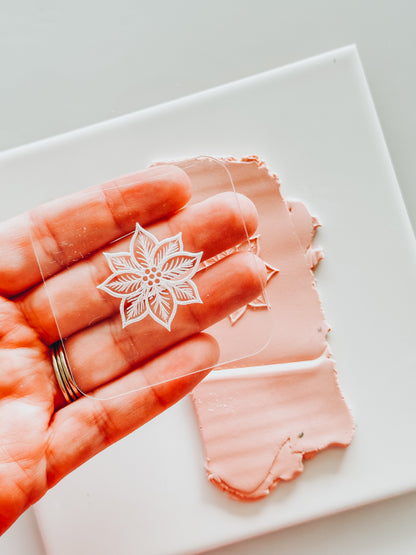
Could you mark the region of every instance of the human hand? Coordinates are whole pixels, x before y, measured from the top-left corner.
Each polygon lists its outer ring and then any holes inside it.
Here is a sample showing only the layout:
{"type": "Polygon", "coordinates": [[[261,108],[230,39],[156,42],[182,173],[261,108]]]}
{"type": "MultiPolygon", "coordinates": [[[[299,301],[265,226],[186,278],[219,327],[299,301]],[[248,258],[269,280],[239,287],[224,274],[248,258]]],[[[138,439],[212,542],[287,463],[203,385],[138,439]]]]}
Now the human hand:
{"type": "MultiPolygon", "coordinates": [[[[204,253],[203,258],[207,259],[239,243],[256,230],[256,210],[247,198],[239,197],[239,209],[233,194],[223,193],[195,205],[185,207],[191,195],[189,180],[184,172],[172,166],[160,166],[96,187],[95,203],[85,203],[86,195],[78,194],[49,203],[31,212],[0,224],[0,428],[0,533],[4,532],[20,514],[67,474],[100,451],[145,423],[187,394],[208,372],[218,359],[218,346],[213,338],[200,332],[259,295],[265,278],[253,254],[241,252],[227,258],[193,277],[203,302],[179,307],[170,332],[148,318],[122,329],[117,300],[96,288],[110,273],[101,252],[109,243],[131,232],[138,221],[161,240],[181,232],[185,250],[204,253]],[[60,339],[55,318],[60,321],[60,329],[77,383],[88,394],[67,405],[58,386],[51,362],[50,346],[60,339]],[[45,272],[49,292],[57,302],[53,315],[33,247],[45,272]],[[127,379],[134,384],[134,392],[116,397],[127,379]],[[97,224],[84,234],[85,222],[97,224]],[[244,215],[245,229],[239,211],[244,215]]],[[[120,251],[128,238],[110,245],[120,251]]]]}

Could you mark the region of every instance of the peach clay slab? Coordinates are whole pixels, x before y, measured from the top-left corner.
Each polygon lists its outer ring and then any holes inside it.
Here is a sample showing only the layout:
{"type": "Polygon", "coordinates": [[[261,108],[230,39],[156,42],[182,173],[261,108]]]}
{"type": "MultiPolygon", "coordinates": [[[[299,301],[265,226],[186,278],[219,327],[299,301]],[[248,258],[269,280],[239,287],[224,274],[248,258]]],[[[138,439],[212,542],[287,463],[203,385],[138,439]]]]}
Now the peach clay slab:
{"type": "MultiPolygon", "coordinates": [[[[259,211],[260,256],[278,269],[278,273],[268,285],[266,291],[271,303],[274,325],[270,342],[261,352],[214,372],[193,391],[193,402],[198,420],[206,458],[206,468],[209,480],[233,498],[242,501],[252,501],[264,497],[281,481],[292,480],[303,471],[303,460],[330,446],[346,447],[351,443],[354,429],[353,419],[339,388],[335,366],[326,338],[329,329],[323,313],[313,272],[323,255],[321,249],[313,249],[311,244],[319,223],[300,201],[286,202],[280,194],[279,181],[257,157],[250,157],[239,161],[231,158],[222,160],[228,169],[238,192],[242,192],[254,201],[259,211]]],[[[241,341],[250,333],[250,325],[244,314],[241,319],[241,341]]],[[[201,160],[200,171],[204,171],[207,161],[201,160]]]]}

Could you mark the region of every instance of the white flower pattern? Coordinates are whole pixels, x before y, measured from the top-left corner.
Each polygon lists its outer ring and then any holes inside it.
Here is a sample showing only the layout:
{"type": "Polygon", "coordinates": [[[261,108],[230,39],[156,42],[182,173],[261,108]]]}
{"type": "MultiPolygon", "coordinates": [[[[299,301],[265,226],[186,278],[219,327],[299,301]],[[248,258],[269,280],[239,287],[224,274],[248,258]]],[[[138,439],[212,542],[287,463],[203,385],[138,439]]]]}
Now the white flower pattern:
{"type": "Polygon", "coordinates": [[[121,298],[120,311],[123,328],[130,324],[141,321],[148,315],[160,324],[170,331],[172,322],[176,314],[178,305],[184,305],[194,303],[202,303],[196,285],[191,279],[197,271],[203,253],[192,253],[183,251],[182,234],[160,241],[137,223],[135,232],[130,243],[130,252],[110,253],[104,253],[109,266],[113,273],[101,284],[96,286],[112,296],[121,298]]]}

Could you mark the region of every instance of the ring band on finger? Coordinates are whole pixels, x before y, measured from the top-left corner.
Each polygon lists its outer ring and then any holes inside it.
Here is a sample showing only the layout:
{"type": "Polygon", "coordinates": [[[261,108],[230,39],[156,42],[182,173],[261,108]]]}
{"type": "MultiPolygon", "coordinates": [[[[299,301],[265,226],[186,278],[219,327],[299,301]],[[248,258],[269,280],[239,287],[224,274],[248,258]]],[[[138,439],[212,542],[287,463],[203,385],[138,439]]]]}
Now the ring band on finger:
{"type": "Polygon", "coordinates": [[[83,394],[77,386],[75,382],[68,362],[63,344],[63,341],[57,341],[50,347],[51,359],[56,379],[60,390],[68,404],[69,404],[83,396],[83,394]]]}

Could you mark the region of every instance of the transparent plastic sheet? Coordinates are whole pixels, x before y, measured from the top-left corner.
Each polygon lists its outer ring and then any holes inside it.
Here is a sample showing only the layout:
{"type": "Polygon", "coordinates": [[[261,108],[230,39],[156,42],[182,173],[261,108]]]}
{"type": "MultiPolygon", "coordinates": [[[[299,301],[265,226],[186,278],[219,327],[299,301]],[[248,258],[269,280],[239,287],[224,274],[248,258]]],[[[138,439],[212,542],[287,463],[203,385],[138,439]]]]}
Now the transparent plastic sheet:
{"type": "MultiPolygon", "coordinates": [[[[62,368],[67,368],[67,389],[74,389],[74,399],[80,394],[106,400],[161,384],[192,373],[187,366],[186,351],[176,347],[201,330],[213,336],[219,345],[219,359],[215,367],[239,366],[242,359],[254,357],[266,347],[272,334],[272,313],[265,288],[263,263],[255,258],[250,270],[257,284],[256,295],[244,299],[244,265],[239,262],[245,250],[257,254],[258,234],[248,229],[242,199],[225,164],[219,159],[203,156],[193,160],[176,163],[189,176],[192,186],[192,199],[179,215],[221,194],[232,214],[227,225],[239,229],[238,238],[231,243],[233,229],[225,227],[222,234],[215,227],[223,224],[222,203],[212,205],[212,214],[200,209],[195,214],[197,226],[194,234],[166,222],[175,214],[143,226],[137,220],[128,234],[123,234],[98,248],[91,248],[100,232],[100,217],[82,223],[76,243],[82,245],[78,256],[69,264],[61,263],[72,241],[61,241],[56,235],[51,242],[60,267],[57,273],[44,258],[44,245],[32,236],[32,244],[42,277],[45,318],[55,330],[54,341],[50,340],[58,377],[62,368]],[[178,349],[174,376],[166,372],[148,372],[144,381],[141,370],[171,349],[178,349]],[[193,247],[201,242],[201,236],[209,246],[204,250],[193,247]]],[[[101,203],[102,190],[92,189],[82,193],[81,209],[101,203]]],[[[214,366],[200,367],[193,372],[202,372],[214,366]]]]}

